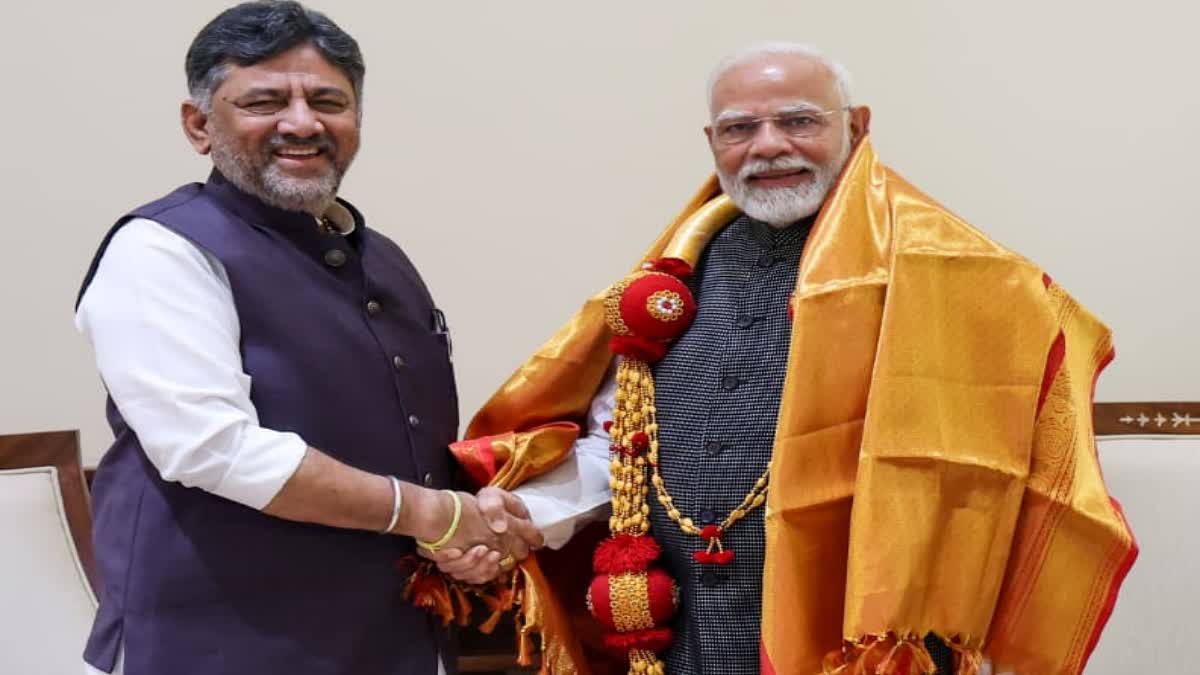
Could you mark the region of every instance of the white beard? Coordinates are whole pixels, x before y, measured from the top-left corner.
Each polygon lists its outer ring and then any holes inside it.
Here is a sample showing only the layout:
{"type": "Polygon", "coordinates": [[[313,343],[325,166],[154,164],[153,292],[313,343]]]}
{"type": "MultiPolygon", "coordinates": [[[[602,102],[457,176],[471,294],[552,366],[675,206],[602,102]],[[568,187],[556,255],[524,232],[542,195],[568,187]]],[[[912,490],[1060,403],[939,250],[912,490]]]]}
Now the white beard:
{"type": "Polygon", "coordinates": [[[782,156],[773,160],[757,160],[748,162],[741,167],[736,176],[731,176],[718,170],[718,175],[722,188],[739,208],[750,217],[775,227],[785,227],[813,215],[820,209],[850,154],[851,147],[848,133],[844,138],[843,146],[835,159],[824,165],[816,165],[797,155],[782,156]],[[751,175],[768,171],[790,170],[803,169],[810,171],[811,180],[804,184],[788,187],[769,188],[753,187],[747,183],[751,175]]]}

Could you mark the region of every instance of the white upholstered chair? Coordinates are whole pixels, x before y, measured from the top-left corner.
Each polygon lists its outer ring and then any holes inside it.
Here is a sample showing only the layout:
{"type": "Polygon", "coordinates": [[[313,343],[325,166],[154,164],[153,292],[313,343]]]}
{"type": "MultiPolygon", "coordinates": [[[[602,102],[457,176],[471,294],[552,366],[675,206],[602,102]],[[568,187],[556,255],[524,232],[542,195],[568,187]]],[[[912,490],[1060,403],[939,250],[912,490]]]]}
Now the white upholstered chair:
{"type": "Polygon", "coordinates": [[[79,675],[83,670],[81,654],[97,605],[88,571],[91,565],[90,528],[86,492],[79,462],[77,435],[73,432],[0,436],[0,673],[16,675],[79,675]]]}
{"type": "Polygon", "coordinates": [[[1196,659],[1195,619],[1200,608],[1200,403],[1146,403],[1142,404],[1097,404],[1096,417],[1099,454],[1109,492],[1120,502],[1141,551],[1122,587],[1113,613],[1086,670],[1087,675],[1128,675],[1136,673],[1200,673],[1200,663],[1196,659]]]}

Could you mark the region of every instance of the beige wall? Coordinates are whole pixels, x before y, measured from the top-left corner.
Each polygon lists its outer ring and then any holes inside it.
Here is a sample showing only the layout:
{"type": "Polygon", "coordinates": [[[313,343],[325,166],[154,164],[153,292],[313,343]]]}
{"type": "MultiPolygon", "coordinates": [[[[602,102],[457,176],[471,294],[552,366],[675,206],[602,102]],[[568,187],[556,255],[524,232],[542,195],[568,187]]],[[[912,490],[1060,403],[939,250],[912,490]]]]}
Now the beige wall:
{"type": "MultiPolygon", "coordinates": [[[[1200,399],[1196,192],[1199,94],[1194,84],[1200,53],[1194,4],[1175,0],[1111,3],[1060,0],[849,2],[580,2],[511,0],[507,2],[325,2],[320,5],[361,41],[368,62],[364,148],[342,192],[364,210],[372,224],[397,240],[416,261],[453,324],[464,416],[587,296],[618,276],[710,170],[703,138],[705,76],[713,60],[731,48],[762,38],[810,40],[847,64],[856,76],[856,97],[874,107],[874,139],[884,159],[956,211],[1041,264],[1116,329],[1119,358],[1100,382],[1101,399],[1200,399]]],[[[73,295],[97,243],[115,216],[186,181],[203,178],[208,163],[192,155],[177,126],[176,109],[184,90],[181,60],[191,37],[225,2],[20,3],[0,45],[4,74],[2,177],[8,218],[0,274],[0,432],[81,427],[88,462],[94,462],[110,439],[102,417],[103,394],[88,351],[71,324],[73,295]]]]}

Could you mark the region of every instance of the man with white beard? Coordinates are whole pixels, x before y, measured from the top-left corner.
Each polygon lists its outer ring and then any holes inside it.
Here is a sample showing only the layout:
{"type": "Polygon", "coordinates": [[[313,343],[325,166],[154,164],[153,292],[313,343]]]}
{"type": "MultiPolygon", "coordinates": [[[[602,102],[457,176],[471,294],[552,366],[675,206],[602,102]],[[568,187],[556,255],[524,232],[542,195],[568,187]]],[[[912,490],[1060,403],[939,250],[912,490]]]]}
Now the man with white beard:
{"type": "Polygon", "coordinates": [[[786,228],[814,215],[819,210],[853,147],[869,126],[869,109],[850,105],[848,75],[844,68],[800,46],[771,45],[735,54],[716,67],[709,86],[711,124],[705,130],[715,157],[721,187],[746,215],[776,228],[786,228]]]}
{"type": "MultiPolygon", "coordinates": [[[[476,416],[455,452],[466,464],[525,433],[544,456],[502,462],[495,475],[519,474],[534,464],[558,467],[515,488],[551,548],[561,548],[586,521],[607,516],[611,536],[596,549],[587,606],[607,630],[605,646],[626,655],[631,673],[886,673],[975,675],[993,658],[1022,672],[1078,673],[1105,620],[1097,591],[1113,595],[1137,548],[1116,509],[1101,509],[1103,526],[1072,529],[1067,518],[1036,508],[1049,493],[1054,504],[1072,503],[1062,484],[1032,477],[1061,470],[1108,505],[1090,443],[1090,386],[1110,351],[1108,331],[1031,264],[987,239],[880,164],[866,138],[870,111],[852,102],[846,70],[803,45],[771,43],[739,51],[717,65],[710,79],[708,138],[717,174],[644,256],[642,268],[595,297],[514,375],[476,416]],[[548,420],[585,421],[588,431],[561,448],[548,440],[548,420]]],[[[547,612],[526,623],[542,626],[548,672],[581,671],[569,629],[547,612]]],[[[543,589],[532,572],[527,581],[545,597],[583,597],[568,579],[543,589]]],[[[471,572],[472,555],[431,557],[451,576],[471,572]]]]}

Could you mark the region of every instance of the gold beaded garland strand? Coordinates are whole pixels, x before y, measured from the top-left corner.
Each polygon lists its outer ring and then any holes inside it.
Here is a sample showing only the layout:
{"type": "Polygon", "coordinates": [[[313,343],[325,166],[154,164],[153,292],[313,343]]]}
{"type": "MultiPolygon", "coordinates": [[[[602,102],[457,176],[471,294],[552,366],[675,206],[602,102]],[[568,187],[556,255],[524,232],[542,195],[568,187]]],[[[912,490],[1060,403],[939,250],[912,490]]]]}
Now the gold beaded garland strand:
{"type": "MultiPolygon", "coordinates": [[[[659,469],[659,445],[653,376],[649,365],[644,362],[624,360],[618,370],[618,387],[623,396],[618,397],[620,405],[614,415],[614,431],[618,430],[617,417],[630,420],[631,424],[622,424],[618,433],[613,436],[621,446],[628,447],[640,426],[648,436],[648,449],[646,459],[651,471],[651,480],[659,501],[669,518],[678,525],[683,532],[698,536],[701,532],[692,519],[681,514],[668,491],[659,469]]],[[[765,503],[769,480],[769,468],[758,479],[739,504],[718,526],[722,532],[765,503]]],[[[636,508],[636,502],[641,502],[641,533],[648,531],[649,506],[644,501],[647,490],[641,483],[646,479],[639,455],[635,481],[623,495],[634,501],[625,508],[636,508]]],[[[634,514],[625,511],[622,516],[630,519],[634,514]]]]}
{"type": "Polygon", "coordinates": [[[649,508],[646,500],[648,489],[646,482],[646,457],[628,451],[632,446],[634,435],[642,428],[645,417],[643,405],[646,400],[644,387],[647,380],[644,376],[645,364],[626,360],[618,367],[617,378],[618,392],[617,401],[610,433],[615,448],[624,448],[625,452],[615,449],[611,453],[610,465],[612,476],[609,483],[613,493],[613,512],[610,518],[610,530],[615,534],[644,534],[649,531],[649,508]]]}

